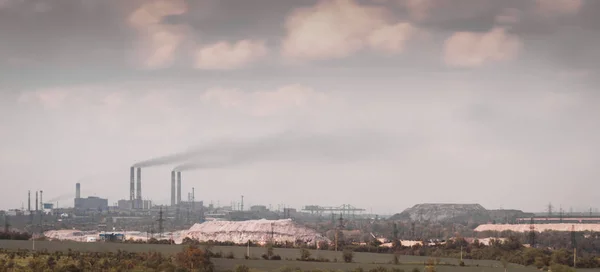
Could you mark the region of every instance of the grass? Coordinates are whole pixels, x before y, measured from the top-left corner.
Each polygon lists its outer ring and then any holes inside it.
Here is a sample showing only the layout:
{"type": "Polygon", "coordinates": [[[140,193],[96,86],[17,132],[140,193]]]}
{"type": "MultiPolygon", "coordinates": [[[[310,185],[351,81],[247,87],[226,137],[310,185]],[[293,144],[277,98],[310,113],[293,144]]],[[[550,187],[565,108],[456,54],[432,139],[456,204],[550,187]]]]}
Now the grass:
{"type": "MultiPolygon", "coordinates": [[[[348,271],[361,267],[366,270],[382,266],[388,268],[396,267],[409,272],[415,267],[424,272],[424,264],[430,257],[401,255],[399,259],[401,265],[392,265],[393,255],[372,253],[355,252],[353,262],[348,264],[343,262],[342,252],[318,250],[310,250],[312,258],[320,258],[327,259],[331,262],[306,262],[296,261],[300,256],[300,249],[286,249],[278,248],[274,249],[274,254],[281,256],[283,260],[279,261],[262,260],[261,256],[267,251],[264,247],[250,247],[250,257],[256,260],[245,260],[247,247],[223,246],[212,246],[211,251],[215,253],[221,252],[223,256],[233,253],[235,259],[215,258],[214,262],[219,271],[232,270],[238,265],[243,264],[251,268],[266,271],[278,271],[281,267],[298,268],[305,270],[320,269],[348,271]],[[334,262],[336,258],[338,262],[334,262]]],[[[115,252],[119,250],[134,252],[147,252],[154,251],[169,255],[182,251],[185,246],[179,245],[126,244],[120,243],[88,243],[45,241],[35,241],[36,250],[61,251],[65,252],[69,249],[85,252],[115,252]]],[[[502,265],[499,261],[474,260],[465,260],[466,267],[458,267],[459,260],[450,258],[440,258],[440,263],[435,270],[440,272],[449,271],[467,271],[504,272],[502,265]]],[[[7,249],[32,249],[32,241],[24,241],[0,240],[0,248],[7,249]]],[[[532,268],[511,264],[508,270],[509,272],[534,271],[532,268]]]]}

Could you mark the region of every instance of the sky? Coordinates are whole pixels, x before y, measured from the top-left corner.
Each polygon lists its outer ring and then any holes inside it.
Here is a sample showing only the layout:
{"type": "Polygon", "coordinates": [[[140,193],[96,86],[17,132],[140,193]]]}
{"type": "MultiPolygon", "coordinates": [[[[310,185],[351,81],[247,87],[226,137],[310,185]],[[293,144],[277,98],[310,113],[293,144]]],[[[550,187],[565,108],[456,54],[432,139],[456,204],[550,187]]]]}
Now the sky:
{"type": "Polygon", "coordinates": [[[105,196],[111,204],[129,197],[129,166],[152,159],[196,150],[189,160],[142,168],[143,197],[161,205],[170,203],[170,171],[182,163],[207,163],[207,167],[182,173],[183,197],[194,187],[197,200],[226,206],[244,196],[245,207],[260,204],[301,208],[305,205],[337,206],[347,204],[381,213],[395,213],[419,203],[478,203],[489,209],[510,208],[542,212],[549,202],[564,209],[585,210],[598,207],[600,139],[600,80],[600,0],[343,0],[0,0],[0,182],[0,209],[27,207],[27,191],[44,190],[44,200],[71,206],[76,182],[80,182],[83,196],[105,196]],[[207,153],[223,155],[215,165],[207,153]]]}

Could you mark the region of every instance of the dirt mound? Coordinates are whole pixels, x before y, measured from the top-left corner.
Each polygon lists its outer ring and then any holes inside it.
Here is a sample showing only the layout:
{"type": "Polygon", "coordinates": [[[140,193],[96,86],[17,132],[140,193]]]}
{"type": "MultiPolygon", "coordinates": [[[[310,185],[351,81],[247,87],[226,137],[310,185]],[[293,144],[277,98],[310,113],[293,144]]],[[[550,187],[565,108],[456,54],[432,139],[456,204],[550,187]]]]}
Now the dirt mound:
{"type": "Polygon", "coordinates": [[[288,219],[284,220],[268,220],[263,219],[259,220],[239,221],[211,221],[193,225],[185,236],[189,238],[201,241],[207,241],[211,240],[221,242],[231,242],[241,244],[251,241],[262,244],[266,243],[272,238],[274,242],[280,243],[301,241],[307,243],[313,243],[323,241],[329,242],[330,241],[314,230],[299,225],[288,219]]]}

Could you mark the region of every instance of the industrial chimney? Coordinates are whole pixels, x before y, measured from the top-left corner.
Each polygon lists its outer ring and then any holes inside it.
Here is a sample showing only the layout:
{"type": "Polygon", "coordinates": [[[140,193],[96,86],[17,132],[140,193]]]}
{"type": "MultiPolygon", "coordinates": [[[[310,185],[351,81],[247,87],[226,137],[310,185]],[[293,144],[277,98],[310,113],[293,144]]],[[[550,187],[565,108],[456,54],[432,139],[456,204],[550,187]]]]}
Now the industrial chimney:
{"type": "Polygon", "coordinates": [[[37,213],[38,209],[38,191],[36,191],[35,204],[35,210],[37,213]]]}
{"type": "Polygon", "coordinates": [[[28,210],[31,214],[31,193],[29,189],[28,192],[28,210]]]}
{"type": "Polygon", "coordinates": [[[141,168],[137,168],[137,201],[138,205],[137,208],[142,209],[143,209],[142,195],[141,176],[141,168]]]}
{"type": "Polygon", "coordinates": [[[43,192],[44,191],[40,190],[40,208],[43,212],[44,209],[43,202],[43,192]]]}
{"type": "Polygon", "coordinates": [[[172,171],[171,174],[171,206],[175,206],[176,202],[176,175],[175,171],[172,171]]]}
{"type": "Polygon", "coordinates": [[[76,194],[75,198],[78,199],[80,198],[80,183],[76,183],[76,194]]]}
{"type": "Polygon", "coordinates": [[[132,167],[130,169],[130,200],[132,208],[134,208],[135,189],[135,169],[136,168],[132,167]]]}
{"type": "Polygon", "coordinates": [[[177,205],[180,205],[181,201],[181,172],[177,172],[177,205]]]}

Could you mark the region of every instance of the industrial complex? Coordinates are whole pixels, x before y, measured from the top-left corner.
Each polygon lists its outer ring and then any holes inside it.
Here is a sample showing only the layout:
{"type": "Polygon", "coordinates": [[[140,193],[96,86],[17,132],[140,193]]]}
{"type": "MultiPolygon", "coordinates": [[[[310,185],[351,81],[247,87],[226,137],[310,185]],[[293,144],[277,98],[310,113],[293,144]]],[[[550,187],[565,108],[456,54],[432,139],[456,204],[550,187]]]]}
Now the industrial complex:
{"type": "Polygon", "coordinates": [[[432,241],[441,241],[451,238],[451,233],[440,231],[430,231],[428,226],[443,226],[444,222],[462,222],[478,224],[475,232],[503,231],[526,232],[534,229],[538,231],[600,231],[600,217],[590,210],[590,214],[539,214],[527,213],[517,210],[488,210],[477,204],[418,204],[390,217],[366,213],[365,209],[346,204],[335,206],[307,205],[300,209],[278,206],[275,210],[265,205],[256,205],[244,208],[244,196],[240,196],[240,202],[225,206],[206,204],[201,200],[196,200],[194,187],[187,195],[187,199],[182,199],[182,172],[175,170],[171,171],[170,205],[158,205],[142,196],[142,167],[131,166],[130,171],[129,198],[118,200],[111,206],[106,198],[81,195],[82,182],[75,183],[75,194],[72,207],[43,202],[43,190],[35,191],[33,201],[31,191],[28,192],[27,208],[1,211],[6,232],[11,228],[45,236],[49,239],[88,242],[122,240],[135,240],[146,241],[152,238],[180,243],[186,239],[235,243],[243,243],[249,240],[259,244],[271,241],[282,243],[330,243],[340,235],[356,243],[361,243],[373,239],[380,240],[384,246],[392,232],[389,228],[391,222],[408,222],[409,228],[401,232],[394,230],[394,235],[403,236],[402,244],[411,245],[421,243],[426,238],[432,241]],[[420,230],[415,226],[415,221],[424,224],[420,230]]]}

